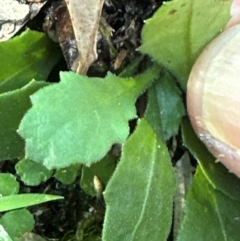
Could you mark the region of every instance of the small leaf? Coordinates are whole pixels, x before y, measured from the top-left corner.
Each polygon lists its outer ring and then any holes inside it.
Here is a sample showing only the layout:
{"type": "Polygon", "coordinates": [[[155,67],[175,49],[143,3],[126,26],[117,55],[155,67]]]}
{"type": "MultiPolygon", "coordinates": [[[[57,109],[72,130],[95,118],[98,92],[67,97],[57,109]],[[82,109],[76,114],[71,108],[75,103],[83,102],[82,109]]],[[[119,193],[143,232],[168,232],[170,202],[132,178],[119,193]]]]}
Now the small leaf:
{"type": "Polygon", "coordinates": [[[116,157],[112,156],[113,155],[108,154],[100,161],[91,165],[90,167],[83,166],[80,184],[81,188],[89,195],[96,195],[96,192],[94,188],[93,183],[94,176],[96,176],[100,179],[104,186],[106,186],[106,185],[114,171],[116,166],[116,157]]]}
{"type": "Polygon", "coordinates": [[[181,96],[181,93],[172,77],[165,70],[156,82],[149,88],[148,97],[148,107],[146,111],[145,118],[148,120],[154,119],[155,126],[155,130],[165,139],[163,140],[167,140],[173,135],[177,134],[181,120],[185,112],[181,96]]]}
{"type": "Polygon", "coordinates": [[[14,241],[18,241],[19,239],[24,233],[29,232],[34,228],[34,219],[32,214],[26,209],[23,209],[19,210],[11,211],[5,214],[1,217],[0,222],[9,235],[14,241]]]}
{"type": "Polygon", "coordinates": [[[44,194],[16,194],[18,195],[13,195],[0,198],[0,212],[2,212],[20,208],[26,207],[30,206],[35,205],[46,202],[51,201],[62,199],[63,199],[63,197],[54,195],[44,194]]]}
{"type": "Polygon", "coordinates": [[[104,195],[107,207],[104,224],[103,237],[103,241],[144,241],[148,240],[155,241],[165,241],[170,231],[172,218],[173,195],[175,190],[175,180],[168,151],[164,143],[157,136],[146,120],[142,119],[138,125],[136,130],[123,147],[123,151],[121,159],[113,175],[108,184],[104,195]]]}
{"type": "Polygon", "coordinates": [[[0,241],[12,241],[12,240],[6,231],[3,227],[4,226],[0,225],[0,241]]]}
{"type": "Polygon", "coordinates": [[[16,177],[14,175],[7,173],[0,173],[0,196],[6,196],[16,194],[19,192],[19,184],[17,180],[16,182],[16,177]]]}
{"type": "Polygon", "coordinates": [[[19,36],[5,42],[0,42],[0,51],[1,55],[0,64],[1,68],[0,77],[0,93],[6,92],[20,88],[27,84],[33,79],[41,80],[45,80],[50,72],[52,68],[57,62],[60,58],[61,54],[58,47],[44,34],[34,31],[28,29],[19,36]]]}
{"type": "Polygon", "coordinates": [[[28,159],[21,159],[15,166],[15,168],[17,173],[20,177],[22,181],[23,181],[25,185],[33,186],[37,186],[38,185],[42,182],[44,182],[50,178],[52,174],[52,171],[48,170],[47,168],[40,164],[32,161],[28,159]]]}
{"type": "Polygon", "coordinates": [[[213,188],[213,186],[209,183],[200,166],[197,169],[192,186],[188,194],[186,199],[185,214],[181,228],[178,236],[177,241],[193,241],[191,240],[204,241],[208,240],[215,241],[226,240],[230,241],[234,241],[239,240],[240,212],[240,204],[239,200],[232,199],[228,196],[224,195],[224,193],[213,188]]]}
{"type": "Polygon", "coordinates": [[[61,182],[66,185],[68,185],[74,182],[76,178],[79,173],[79,171],[81,167],[82,166],[78,164],[76,165],[72,165],[68,167],[64,168],[58,169],[55,174],[54,177],[61,182]]]}
{"type": "Polygon", "coordinates": [[[22,138],[18,134],[16,131],[22,118],[27,110],[31,107],[30,99],[29,96],[39,89],[49,84],[45,82],[36,81],[32,80],[31,82],[22,88],[2,94],[0,94],[0,160],[2,160],[18,158],[24,155],[24,142],[22,138]]]}
{"type": "Polygon", "coordinates": [[[230,8],[231,0],[190,0],[174,0],[176,1],[165,2],[152,18],[148,19],[145,24],[142,33],[143,44],[140,48],[141,51],[150,55],[177,77],[185,91],[186,89],[186,85],[189,74],[193,64],[200,53],[209,41],[213,39],[223,29],[230,17],[230,8]]]}
{"type": "Polygon", "coordinates": [[[31,97],[33,106],[26,114],[22,120],[18,131],[26,140],[26,157],[44,165],[49,169],[65,167],[77,163],[82,163],[88,166],[104,157],[110,148],[115,143],[123,143],[129,134],[129,130],[128,121],[136,116],[136,112],[134,104],[136,99],[159,73],[159,68],[156,67],[146,72],[139,77],[126,79],[117,77],[109,73],[105,79],[97,78],[89,78],[85,76],[81,76],[72,72],[65,72],[61,73],[61,82],[42,89],[31,97]]]}

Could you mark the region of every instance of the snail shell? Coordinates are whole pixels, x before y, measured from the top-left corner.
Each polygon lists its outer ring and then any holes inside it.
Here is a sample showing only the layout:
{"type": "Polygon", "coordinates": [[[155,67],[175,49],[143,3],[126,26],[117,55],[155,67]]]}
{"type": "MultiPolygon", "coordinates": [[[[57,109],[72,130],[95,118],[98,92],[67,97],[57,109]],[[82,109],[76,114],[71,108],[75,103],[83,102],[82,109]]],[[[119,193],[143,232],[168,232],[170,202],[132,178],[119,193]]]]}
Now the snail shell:
{"type": "Polygon", "coordinates": [[[187,88],[187,99],[188,111],[193,127],[198,135],[215,157],[219,160],[233,173],[240,177],[240,25],[232,26],[232,24],[207,46],[196,62],[190,75],[187,88]]]}

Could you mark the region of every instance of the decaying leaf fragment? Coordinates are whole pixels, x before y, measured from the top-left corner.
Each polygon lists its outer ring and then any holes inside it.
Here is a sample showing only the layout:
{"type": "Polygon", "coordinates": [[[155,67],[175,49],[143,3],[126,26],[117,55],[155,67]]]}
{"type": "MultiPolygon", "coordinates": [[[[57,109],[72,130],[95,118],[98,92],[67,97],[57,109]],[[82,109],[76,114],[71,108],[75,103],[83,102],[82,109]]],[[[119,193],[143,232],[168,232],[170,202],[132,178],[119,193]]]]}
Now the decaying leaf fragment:
{"type": "Polygon", "coordinates": [[[47,1],[38,2],[24,3],[27,1],[7,0],[1,0],[0,3],[0,41],[5,41],[11,38],[28,20],[33,18],[39,11],[41,8],[46,2],[47,1]]]}
{"type": "Polygon", "coordinates": [[[79,55],[73,63],[71,67],[72,70],[78,73],[85,74],[90,66],[97,58],[96,46],[97,40],[97,35],[100,18],[102,8],[104,0],[82,0],[80,3],[79,0],[65,0],[66,2],[71,19],[77,44],[79,55]]]}
{"type": "Polygon", "coordinates": [[[43,27],[44,31],[47,32],[51,39],[56,42],[59,42],[65,59],[68,67],[70,70],[74,61],[78,56],[78,52],[77,45],[73,28],[71,21],[71,19],[65,1],[56,1],[58,2],[53,2],[46,17],[45,16],[45,21],[43,27]]]}

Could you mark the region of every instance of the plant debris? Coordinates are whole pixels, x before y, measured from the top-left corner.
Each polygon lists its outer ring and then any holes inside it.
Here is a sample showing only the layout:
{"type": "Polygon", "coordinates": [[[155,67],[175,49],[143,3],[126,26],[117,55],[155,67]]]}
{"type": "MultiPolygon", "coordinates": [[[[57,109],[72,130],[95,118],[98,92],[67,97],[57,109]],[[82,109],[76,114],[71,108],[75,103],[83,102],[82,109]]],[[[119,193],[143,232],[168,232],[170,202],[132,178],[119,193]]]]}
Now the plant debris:
{"type": "Polygon", "coordinates": [[[26,1],[20,0],[1,0],[0,3],[0,41],[5,41],[9,39],[17,33],[26,23],[27,22],[34,17],[35,17],[42,7],[46,2],[35,2],[27,3],[26,1]]]}

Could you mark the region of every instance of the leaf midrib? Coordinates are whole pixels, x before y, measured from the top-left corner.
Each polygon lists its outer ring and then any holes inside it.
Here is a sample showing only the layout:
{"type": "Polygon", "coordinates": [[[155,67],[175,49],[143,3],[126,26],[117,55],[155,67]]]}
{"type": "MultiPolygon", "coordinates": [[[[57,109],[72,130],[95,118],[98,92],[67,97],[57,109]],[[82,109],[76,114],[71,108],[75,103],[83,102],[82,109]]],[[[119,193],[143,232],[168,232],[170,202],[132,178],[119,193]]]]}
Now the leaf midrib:
{"type": "Polygon", "coordinates": [[[139,219],[133,230],[131,240],[135,240],[135,237],[136,233],[140,233],[137,230],[139,229],[140,225],[142,222],[143,220],[144,222],[146,221],[144,217],[146,215],[144,215],[146,211],[147,202],[150,196],[150,191],[153,181],[154,172],[156,163],[156,156],[157,148],[156,137],[154,140],[154,144],[153,144],[155,148],[154,149],[151,153],[152,153],[151,158],[151,160],[153,160],[150,168],[149,177],[149,181],[146,188],[146,194],[143,203],[142,208],[139,219]]]}

